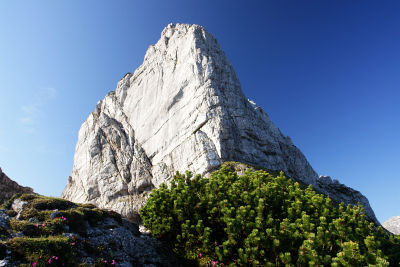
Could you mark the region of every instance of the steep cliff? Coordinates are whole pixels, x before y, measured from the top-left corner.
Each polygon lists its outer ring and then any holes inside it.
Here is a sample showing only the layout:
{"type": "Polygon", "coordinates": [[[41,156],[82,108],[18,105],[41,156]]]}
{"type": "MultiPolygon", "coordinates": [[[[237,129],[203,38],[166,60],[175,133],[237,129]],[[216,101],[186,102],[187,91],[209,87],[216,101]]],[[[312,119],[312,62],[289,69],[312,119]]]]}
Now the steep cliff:
{"type": "Polygon", "coordinates": [[[137,217],[138,210],[143,204],[151,190],[164,182],[168,182],[175,172],[188,170],[205,175],[216,169],[225,161],[235,161],[257,165],[271,170],[281,170],[291,177],[305,184],[313,184],[316,189],[329,195],[335,200],[336,193],[344,194],[346,203],[363,203],[370,218],[375,220],[375,216],[365,197],[360,194],[356,194],[347,187],[339,188],[327,179],[320,181],[318,176],[299,149],[273,123],[265,112],[252,101],[248,100],[242,92],[240,83],[232,67],[214,37],[201,26],[182,24],[170,24],[164,29],[158,42],[150,47],[146,53],[143,64],[132,74],[128,73],[119,82],[115,91],[110,93],[100,102],[81,127],[75,153],[73,170],[62,196],[75,202],[89,202],[118,211],[133,220],[137,217]]]}

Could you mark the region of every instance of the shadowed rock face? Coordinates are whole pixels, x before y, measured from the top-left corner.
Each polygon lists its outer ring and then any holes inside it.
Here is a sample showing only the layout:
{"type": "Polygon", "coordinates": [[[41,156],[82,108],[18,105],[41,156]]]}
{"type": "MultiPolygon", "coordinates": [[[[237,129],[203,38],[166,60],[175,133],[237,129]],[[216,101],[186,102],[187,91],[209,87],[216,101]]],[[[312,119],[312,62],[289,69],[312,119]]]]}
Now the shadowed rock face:
{"type": "MultiPolygon", "coordinates": [[[[115,91],[111,92],[100,102],[81,127],[75,153],[73,170],[62,196],[76,202],[91,202],[100,206],[113,209],[134,220],[139,209],[144,203],[150,191],[164,182],[168,182],[176,171],[190,171],[205,175],[216,169],[225,161],[237,161],[261,166],[268,169],[281,170],[293,178],[320,188],[324,183],[318,183],[318,176],[299,149],[274,125],[265,112],[252,101],[248,100],[242,92],[240,83],[231,65],[220,48],[215,38],[202,27],[197,25],[171,24],[164,29],[158,42],[150,47],[146,53],[143,64],[132,74],[128,73],[119,82],[115,91]]],[[[371,217],[375,218],[366,198],[371,217]]],[[[349,198],[351,203],[357,203],[358,199],[349,198]]]]}
{"type": "Polygon", "coordinates": [[[0,204],[6,201],[11,198],[14,194],[21,193],[33,193],[33,189],[29,187],[24,187],[19,185],[14,181],[11,180],[6,174],[2,172],[1,167],[0,169],[0,204]]]}
{"type": "Polygon", "coordinates": [[[400,234],[400,216],[394,216],[383,223],[382,226],[387,230],[394,234],[400,234]]]}

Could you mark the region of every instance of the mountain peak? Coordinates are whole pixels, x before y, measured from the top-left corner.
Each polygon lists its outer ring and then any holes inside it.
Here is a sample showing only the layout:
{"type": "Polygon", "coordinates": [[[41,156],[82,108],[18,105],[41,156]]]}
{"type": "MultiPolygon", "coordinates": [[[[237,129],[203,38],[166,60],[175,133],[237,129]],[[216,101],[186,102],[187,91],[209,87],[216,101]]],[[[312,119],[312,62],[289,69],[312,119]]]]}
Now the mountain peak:
{"type": "MultiPolygon", "coordinates": [[[[74,166],[68,183],[63,193],[64,197],[76,202],[91,202],[103,207],[113,209],[132,219],[136,217],[138,211],[147,198],[150,191],[161,184],[170,180],[176,171],[190,170],[194,173],[205,175],[218,168],[224,161],[236,161],[260,166],[268,169],[283,171],[291,177],[305,184],[312,184],[316,187],[324,187],[325,183],[318,183],[318,176],[299,149],[272,122],[262,108],[246,98],[234,70],[215,38],[201,26],[184,24],[170,24],[162,31],[160,40],[155,44],[150,46],[141,65],[132,74],[128,73],[119,81],[115,92],[111,92],[101,101],[83,124],[80,130],[74,158],[74,166]]],[[[358,200],[367,205],[366,210],[375,218],[366,198],[361,195],[363,202],[358,197],[347,196],[346,203],[356,204],[358,200]]],[[[334,199],[336,187],[329,185],[331,197],[334,199]]]]}

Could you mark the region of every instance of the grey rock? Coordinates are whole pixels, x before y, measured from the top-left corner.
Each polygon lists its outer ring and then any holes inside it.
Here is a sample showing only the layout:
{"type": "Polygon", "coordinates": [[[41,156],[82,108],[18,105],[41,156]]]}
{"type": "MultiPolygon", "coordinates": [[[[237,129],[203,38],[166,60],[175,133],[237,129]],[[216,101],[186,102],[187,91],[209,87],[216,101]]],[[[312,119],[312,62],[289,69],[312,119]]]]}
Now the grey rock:
{"type": "Polygon", "coordinates": [[[20,266],[20,264],[17,260],[16,262],[12,261],[10,257],[8,255],[5,259],[1,260],[0,261],[0,267],[2,266],[11,267],[16,267],[20,266]]]}
{"type": "Polygon", "coordinates": [[[385,229],[394,234],[400,234],[400,216],[394,216],[383,223],[382,225],[385,229]]]}
{"type": "Polygon", "coordinates": [[[70,231],[70,227],[67,225],[63,225],[63,228],[64,232],[69,232],[70,231]]]}
{"type": "Polygon", "coordinates": [[[3,173],[1,167],[0,169],[0,204],[6,201],[11,198],[14,194],[21,193],[33,193],[33,189],[28,187],[24,187],[19,185],[14,181],[9,178],[5,173],[3,173]]]}
{"type": "Polygon", "coordinates": [[[5,229],[3,230],[7,230],[9,228],[9,224],[10,218],[7,214],[6,215],[2,209],[0,212],[0,228],[5,229]]]}
{"type": "Polygon", "coordinates": [[[25,237],[26,236],[22,233],[24,232],[13,232],[10,234],[11,238],[21,237],[25,237]]]}
{"type": "Polygon", "coordinates": [[[128,262],[120,262],[122,263],[118,263],[117,266],[122,267],[132,267],[132,264],[128,262]]]}
{"type": "Polygon", "coordinates": [[[239,80],[216,39],[201,26],[182,24],[170,24],[162,32],[161,39],[147,50],[143,63],[133,74],[128,73],[119,81],[116,90],[109,93],[97,106],[80,128],[74,159],[74,166],[61,197],[77,202],[89,202],[104,208],[113,209],[133,221],[139,222],[138,213],[152,190],[162,183],[169,183],[175,172],[189,170],[194,173],[205,175],[220,167],[221,163],[227,161],[234,161],[257,165],[271,170],[281,170],[294,179],[305,184],[311,184],[317,189],[333,198],[337,197],[350,204],[364,203],[368,217],[376,221],[375,216],[366,199],[358,192],[338,183],[331,183],[325,179],[321,181],[300,150],[274,124],[263,109],[244,96],[239,80]]]}
{"type": "Polygon", "coordinates": [[[113,228],[119,227],[119,224],[115,219],[111,218],[107,218],[102,222],[101,226],[104,228],[112,229],[113,228]]]}
{"type": "Polygon", "coordinates": [[[37,223],[41,222],[37,219],[39,218],[34,217],[33,218],[29,218],[29,220],[28,221],[32,223],[37,223]]]}
{"type": "MultiPolygon", "coordinates": [[[[152,237],[145,237],[131,231],[131,229],[137,229],[137,226],[127,226],[132,223],[125,221],[121,226],[115,221],[113,222],[108,219],[100,224],[103,226],[106,225],[113,225],[113,228],[103,227],[92,227],[87,224],[86,226],[87,232],[86,238],[86,243],[90,243],[94,247],[104,247],[107,251],[105,253],[112,254],[117,263],[116,266],[132,266],[129,262],[135,262],[134,266],[147,266],[147,264],[151,264],[155,266],[181,266],[180,263],[172,253],[165,249],[165,244],[152,237]]],[[[97,255],[87,255],[85,250],[81,250],[79,253],[86,256],[83,258],[82,262],[91,263],[91,259],[97,255]]]]}
{"type": "Polygon", "coordinates": [[[81,236],[75,233],[70,233],[67,232],[63,233],[63,236],[66,237],[71,240],[71,239],[76,238],[80,239],[81,237],[81,236]]]}
{"type": "Polygon", "coordinates": [[[74,242],[77,249],[77,255],[80,263],[85,263],[89,265],[93,265],[97,259],[102,257],[110,260],[114,259],[117,266],[182,266],[181,262],[177,259],[176,255],[167,249],[165,244],[150,236],[143,236],[138,233],[138,226],[125,219],[121,224],[112,218],[105,218],[96,225],[92,226],[86,221],[85,226],[86,231],[83,236],[72,232],[62,234],[74,242]],[[93,249],[87,247],[96,248],[102,247],[104,249],[101,255],[97,254],[93,249]],[[109,255],[113,255],[111,259],[109,255]]]}
{"type": "Polygon", "coordinates": [[[122,218],[122,223],[125,228],[129,229],[129,231],[130,231],[136,236],[140,236],[139,226],[138,224],[134,224],[127,220],[128,219],[122,218]]]}
{"type": "Polygon", "coordinates": [[[53,219],[58,218],[62,216],[61,212],[57,211],[59,210],[55,210],[51,213],[50,218],[51,219],[53,219]]]}

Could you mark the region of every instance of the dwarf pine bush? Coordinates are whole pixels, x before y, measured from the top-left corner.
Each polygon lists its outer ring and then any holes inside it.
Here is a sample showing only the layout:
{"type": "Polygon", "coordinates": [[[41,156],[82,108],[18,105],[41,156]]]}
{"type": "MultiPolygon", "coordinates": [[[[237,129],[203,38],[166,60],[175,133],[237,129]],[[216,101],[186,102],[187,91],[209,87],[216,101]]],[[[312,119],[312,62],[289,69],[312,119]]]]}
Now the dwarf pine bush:
{"type": "Polygon", "coordinates": [[[193,177],[188,171],[185,175],[177,173],[171,183],[170,188],[162,184],[159,189],[153,191],[145,206],[141,210],[141,216],[145,225],[153,235],[171,243],[177,253],[188,259],[197,259],[201,265],[262,266],[366,266],[370,264],[376,266],[396,266],[399,262],[399,239],[389,234],[381,228],[366,220],[362,206],[345,206],[341,203],[338,208],[332,204],[330,199],[314,191],[311,186],[303,188],[297,183],[285,177],[283,173],[276,177],[262,170],[254,171],[248,170],[241,177],[225,165],[219,170],[215,172],[209,178],[193,177]],[[390,257],[383,255],[386,250],[390,257]]]}

